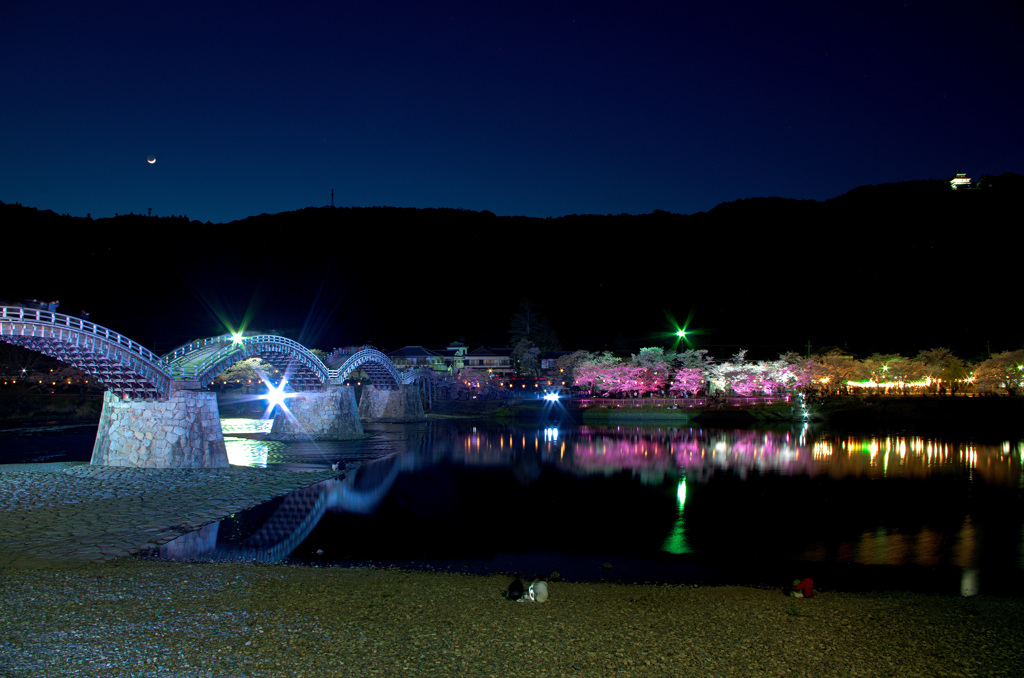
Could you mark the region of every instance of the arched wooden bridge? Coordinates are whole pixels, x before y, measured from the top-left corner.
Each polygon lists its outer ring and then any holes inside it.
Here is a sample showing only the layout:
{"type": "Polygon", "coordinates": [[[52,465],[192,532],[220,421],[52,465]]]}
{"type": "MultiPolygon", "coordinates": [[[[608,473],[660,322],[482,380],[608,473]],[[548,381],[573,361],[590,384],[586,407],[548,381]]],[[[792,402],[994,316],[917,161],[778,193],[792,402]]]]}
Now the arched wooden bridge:
{"type": "Polygon", "coordinates": [[[24,347],[58,359],[85,372],[120,397],[149,400],[167,398],[173,391],[183,389],[198,390],[203,388],[218,374],[241,360],[257,357],[269,363],[286,376],[291,388],[297,391],[325,390],[332,384],[341,383],[359,368],[366,373],[374,386],[381,390],[396,390],[405,379],[384,353],[372,347],[363,347],[352,354],[338,370],[331,370],[306,347],[290,339],[276,335],[257,335],[247,336],[225,335],[196,340],[160,356],[118,332],[89,321],[46,310],[16,306],[0,306],[0,341],[24,347]]]}

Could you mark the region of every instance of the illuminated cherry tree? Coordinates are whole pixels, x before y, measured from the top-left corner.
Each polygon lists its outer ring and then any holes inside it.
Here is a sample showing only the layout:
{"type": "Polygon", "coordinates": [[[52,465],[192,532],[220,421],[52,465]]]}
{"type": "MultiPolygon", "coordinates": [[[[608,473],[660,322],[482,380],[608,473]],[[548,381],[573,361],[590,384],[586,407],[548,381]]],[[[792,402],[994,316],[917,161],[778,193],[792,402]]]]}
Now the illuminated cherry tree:
{"type": "Polygon", "coordinates": [[[673,351],[666,352],[660,347],[641,348],[639,353],[631,357],[631,365],[635,368],[630,377],[633,381],[633,391],[641,396],[650,393],[665,391],[671,380],[676,355],[673,351]]]}
{"type": "Polygon", "coordinates": [[[622,360],[610,352],[606,351],[600,354],[583,357],[575,367],[575,385],[592,392],[606,394],[611,393],[610,386],[618,381],[614,371],[621,364],[622,360]]]}
{"type": "Polygon", "coordinates": [[[703,368],[689,367],[681,367],[676,370],[673,380],[669,388],[670,391],[679,397],[692,397],[704,387],[705,379],[705,374],[703,368]]]}
{"type": "Polygon", "coordinates": [[[742,396],[752,395],[758,388],[759,378],[759,371],[755,364],[746,360],[746,349],[741,349],[728,361],[712,364],[708,371],[708,380],[715,390],[724,393],[731,391],[742,396]]]}
{"type": "Polygon", "coordinates": [[[678,354],[676,358],[678,366],[673,377],[669,390],[677,396],[687,396],[692,397],[705,388],[708,370],[714,361],[707,354],[707,350],[702,349],[698,350],[688,349],[678,354]]]}
{"type": "Polygon", "coordinates": [[[796,353],[788,352],[780,355],[779,360],[762,362],[761,388],[765,395],[777,395],[794,392],[806,388],[810,380],[807,364],[807,360],[801,358],[796,353]]]}
{"type": "Polygon", "coordinates": [[[746,350],[740,350],[730,361],[710,365],[708,379],[718,391],[726,393],[730,391],[738,395],[747,396],[763,395],[768,396],[777,395],[803,388],[809,383],[809,376],[805,362],[800,360],[795,354],[783,354],[775,361],[750,361],[746,359],[746,350]]]}
{"type": "Polygon", "coordinates": [[[626,362],[608,352],[582,360],[575,368],[575,385],[603,395],[632,396],[640,396],[665,390],[671,378],[674,354],[666,354],[659,348],[646,348],[626,362]]]}
{"type": "Polygon", "coordinates": [[[613,394],[627,397],[645,392],[643,369],[629,363],[622,363],[608,370],[605,375],[606,394],[613,394]]]}
{"type": "Polygon", "coordinates": [[[921,350],[916,359],[920,363],[923,376],[931,382],[930,387],[939,392],[947,391],[952,394],[956,394],[969,380],[970,375],[966,364],[947,348],[941,347],[928,350],[921,350]]]}
{"type": "Polygon", "coordinates": [[[1024,387],[1024,349],[991,355],[991,357],[979,364],[974,373],[975,383],[981,388],[986,390],[1005,389],[1009,395],[1017,395],[1024,387]]]}
{"type": "Polygon", "coordinates": [[[846,392],[846,382],[858,374],[862,365],[849,354],[839,349],[832,349],[826,353],[813,355],[808,363],[807,374],[810,386],[826,392],[846,392]]]}

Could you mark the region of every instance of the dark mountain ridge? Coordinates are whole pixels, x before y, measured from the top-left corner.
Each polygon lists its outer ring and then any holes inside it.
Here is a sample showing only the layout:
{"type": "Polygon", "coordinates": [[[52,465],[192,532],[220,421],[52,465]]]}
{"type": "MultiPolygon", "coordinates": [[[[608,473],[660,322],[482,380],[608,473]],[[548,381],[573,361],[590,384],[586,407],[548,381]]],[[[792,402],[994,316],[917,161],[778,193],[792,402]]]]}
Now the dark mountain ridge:
{"type": "Polygon", "coordinates": [[[744,345],[757,354],[838,344],[854,351],[913,350],[947,344],[968,355],[1024,345],[1022,323],[1012,310],[1019,278],[1010,254],[1018,251],[1024,176],[1008,174],[982,179],[980,189],[952,191],[947,181],[930,180],[863,186],[826,201],[762,198],[739,199],[696,214],[572,215],[555,218],[507,217],[467,210],[376,207],[313,207],[277,214],[263,214],[224,224],[130,214],[98,219],[76,217],[0,202],[7,244],[2,293],[6,299],[61,299],[61,311],[89,310],[95,320],[158,350],[244,324],[251,329],[276,330],[320,348],[367,341],[388,349],[407,344],[442,345],[453,340],[499,345],[507,341],[508,322],[521,298],[529,296],[552,323],[567,348],[635,350],[644,345],[662,345],[673,318],[705,330],[700,340],[717,356],[744,345]]]}

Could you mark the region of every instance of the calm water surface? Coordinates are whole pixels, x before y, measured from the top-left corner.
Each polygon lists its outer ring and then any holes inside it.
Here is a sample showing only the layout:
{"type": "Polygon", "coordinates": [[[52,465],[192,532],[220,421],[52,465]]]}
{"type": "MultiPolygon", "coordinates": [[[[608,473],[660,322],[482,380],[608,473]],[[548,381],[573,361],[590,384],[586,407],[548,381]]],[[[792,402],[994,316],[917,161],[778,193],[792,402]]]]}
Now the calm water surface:
{"type": "MultiPolygon", "coordinates": [[[[1024,594],[1024,480],[1020,442],[989,444],[899,436],[847,436],[824,430],[728,430],[632,426],[549,429],[442,421],[416,425],[366,425],[369,439],[355,442],[279,443],[251,439],[257,420],[223,420],[231,463],[291,469],[324,469],[336,462],[349,469],[343,479],[328,481],[209,526],[161,548],[161,558],[234,558],[344,565],[381,564],[481,572],[518,572],[527,577],[557,571],[564,579],[724,583],[781,586],[795,577],[812,576],[827,590],[906,589],[949,593],[1024,594]]],[[[0,433],[0,462],[89,460],[93,429],[0,433]]]]}
{"type": "MultiPolygon", "coordinates": [[[[258,558],[326,564],[380,564],[548,575],[553,570],[572,580],[608,579],[780,585],[798,576],[812,576],[833,589],[897,588],[948,592],[1021,593],[1024,558],[1021,446],[1014,441],[986,445],[901,436],[856,437],[802,428],[780,431],[625,426],[554,429],[433,422],[427,424],[366,426],[372,437],[366,442],[285,444],[228,437],[231,463],[299,469],[347,463],[352,469],[345,478],[226,520],[211,534],[165,550],[165,555],[258,558]]],[[[234,420],[224,427],[251,430],[252,422],[234,420]]]]}

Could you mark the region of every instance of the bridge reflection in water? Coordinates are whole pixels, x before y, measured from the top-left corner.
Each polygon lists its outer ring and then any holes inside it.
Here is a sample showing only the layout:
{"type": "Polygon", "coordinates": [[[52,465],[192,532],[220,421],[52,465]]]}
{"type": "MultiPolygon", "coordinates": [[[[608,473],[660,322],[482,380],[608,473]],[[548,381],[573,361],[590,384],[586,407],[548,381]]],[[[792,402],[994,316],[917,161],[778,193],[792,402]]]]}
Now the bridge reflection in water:
{"type": "MultiPolygon", "coordinates": [[[[871,570],[872,579],[926,588],[941,579],[946,590],[964,584],[991,593],[1024,578],[1024,523],[1021,493],[1021,446],[1011,442],[988,445],[899,436],[853,437],[796,429],[791,431],[684,429],[629,426],[564,430],[474,426],[454,421],[415,425],[377,425],[369,441],[303,449],[275,442],[245,463],[287,468],[378,457],[352,467],[344,478],[316,485],[254,513],[164,547],[164,555],[353,564],[384,561],[408,566],[415,562],[473,570],[525,571],[535,562],[575,579],[617,576],[684,580],[692,576],[714,580],[711,570],[748,583],[769,583],[812,571],[835,585],[871,570]],[[601,563],[613,563],[615,570],[598,570],[601,563]]],[[[251,452],[265,442],[241,441],[251,452]]]]}

